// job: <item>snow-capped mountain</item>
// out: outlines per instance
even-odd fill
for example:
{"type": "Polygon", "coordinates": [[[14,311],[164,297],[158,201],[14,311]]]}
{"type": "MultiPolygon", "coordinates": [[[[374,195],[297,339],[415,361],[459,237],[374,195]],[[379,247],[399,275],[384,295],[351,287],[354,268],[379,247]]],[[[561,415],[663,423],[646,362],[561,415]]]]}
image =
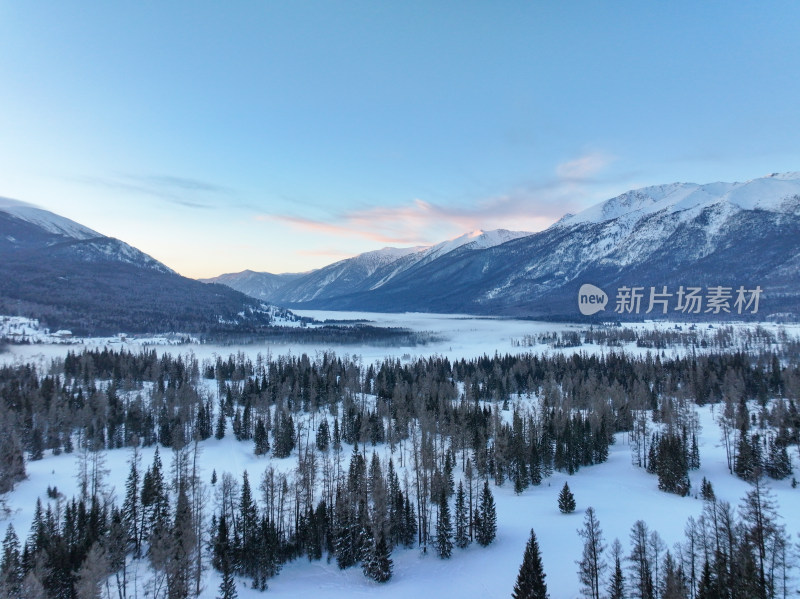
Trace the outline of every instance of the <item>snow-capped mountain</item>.
{"type": "Polygon", "coordinates": [[[432,246],[421,246],[406,248],[389,247],[364,253],[335,263],[323,268],[305,274],[277,275],[249,271],[224,275],[203,281],[221,283],[254,297],[281,304],[301,305],[311,302],[323,301],[352,293],[379,289],[397,277],[456,251],[467,252],[488,248],[530,234],[526,232],[515,232],[503,230],[487,231],[474,231],[432,246]]]}
{"type": "Polygon", "coordinates": [[[128,332],[198,332],[211,330],[221,322],[229,323],[244,321],[259,326],[268,324],[272,318],[262,303],[222,285],[207,285],[182,277],[152,257],[119,240],[105,236],[69,219],[18,201],[0,199],[0,314],[25,316],[39,319],[51,328],[66,328],[82,334],[128,332]]]}
{"type": "MultiPolygon", "coordinates": [[[[293,294],[291,284],[278,291],[277,302],[290,307],[346,310],[451,312],[518,315],[559,318],[581,318],[577,304],[578,290],[584,282],[596,285],[608,292],[611,305],[597,317],[613,316],[615,292],[622,286],[676,290],[682,286],[763,288],[760,317],[783,317],[784,313],[800,315],[800,173],[782,173],[738,183],[675,183],[632,190],[574,215],[567,215],[546,230],[533,234],[488,234],[485,241],[467,236],[402,257],[375,270],[361,282],[339,287],[332,285],[313,287],[315,293],[293,294]]],[[[644,318],[647,297],[639,315],[644,318]]]]}
{"type": "Polygon", "coordinates": [[[176,274],[170,268],[137,249],[119,240],[105,236],[85,226],[56,214],[19,201],[0,197],[0,251],[14,251],[26,249],[47,248],[48,254],[53,258],[70,256],[83,262],[121,262],[165,273],[176,274]]]}

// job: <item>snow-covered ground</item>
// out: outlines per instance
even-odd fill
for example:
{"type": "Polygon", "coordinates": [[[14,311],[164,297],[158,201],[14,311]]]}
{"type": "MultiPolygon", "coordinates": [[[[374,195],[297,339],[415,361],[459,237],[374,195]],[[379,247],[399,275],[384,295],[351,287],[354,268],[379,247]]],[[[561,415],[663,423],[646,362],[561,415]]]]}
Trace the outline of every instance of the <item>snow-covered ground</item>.
{"type": "MultiPolygon", "coordinates": [[[[608,544],[617,536],[627,551],[629,530],[636,520],[644,520],[652,530],[657,530],[669,548],[683,540],[683,527],[689,517],[699,518],[704,504],[696,495],[704,476],[712,482],[717,497],[738,506],[750,486],[728,473],[720,431],[714,419],[713,406],[699,408],[702,433],[700,437],[701,469],[691,472],[692,495],[684,498],[658,491],[656,477],[631,464],[631,450],[623,434],[618,435],[606,463],[581,469],[572,476],[556,472],[541,484],[515,496],[511,482],[493,489],[498,511],[498,531],[496,541],[486,549],[474,544],[465,550],[455,549],[451,560],[440,560],[432,551],[423,555],[418,548],[393,552],[394,574],[391,581],[383,586],[365,579],[359,568],[340,571],[334,561],[310,562],[304,558],[286,565],[278,576],[270,581],[268,595],[246,588],[247,580],[239,580],[239,597],[322,597],[334,599],[367,596],[406,598],[422,592],[438,597],[480,598],[510,596],[530,529],[534,528],[540,543],[551,599],[575,598],[579,590],[575,561],[580,558],[582,543],[576,532],[582,525],[585,508],[594,507],[608,544]],[[567,480],[577,500],[577,511],[567,516],[558,512],[557,495],[567,480]]],[[[11,522],[22,539],[27,536],[37,497],[47,502],[46,488],[54,486],[68,498],[77,493],[78,456],[63,454],[28,463],[28,477],[6,499],[12,515],[0,520],[2,530],[11,522]]],[[[202,443],[201,478],[208,484],[212,471],[233,473],[240,480],[245,469],[255,484],[268,466],[275,463],[280,470],[292,469],[297,459],[293,456],[282,460],[254,456],[252,442],[237,442],[230,433],[222,440],[210,439],[202,443]]],[[[800,530],[800,489],[792,489],[789,480],[769,482],[788,530],[794,538],[800,530]]],[[[104,464],[109,471],[108,486],[121,499],[131,450],[107,451],[104,464]]],[[[204,598],[215,598],[220,579],[214,571],[206,572],[204,598]]],[[[149,467],[155,449],[142,449],[142,467],[149,467]]],[[[161,447],[162,460],[167,467],[172,452],[161,447]]],[[[792,454],[795,471],[799,466],[796,451],[792,454]]],[[[350,448],[345,446],[343,456],[349,458],[350,448]]],[[[378,447],[379,454],[388,452],[387,447],[378,447]]]]}
{"type": "MultiPolygon", "coordinates": [[[[245,587],[247,580],[239,580],[238,597],[323,597],[332,599],[365,596],[408,598],[422,593],[438,597],[481,598],[510,596],[530,529],[535,529],[540,544],[551,599],[575,598],[579,589],[576,561],[580,558],[582,543],[576,531],[582,525],[585,508],[593,506],[609,545],[617,536],[627,551],[629,531],[639,518],[659,533],[669,547],[682,540],[686,519],[700,516],[704,503],[696,497],[703,476],[712,481],[717,497],[738,506],[750,486],[729,473],[713,406],[698,408],[702,430],[699,439],[702,468],[691,473],[692,495],[684,498],[658,491],[656,477],[631,464],[631,449],[624,435],[619,435],[606,463],[584,468],[571,477],[557,472],[541,484],[515,496],[511,483],[493,488],[498,514],[498,539],[487,549],[474,544],[465,550],[455,549],[452,559],[445,561],[416,549],[394,551],[394,577],[385,586],[367,580],[358,568],[340,571],[335,562],[299,560],[286,565],[278,576],[270,581],[267,596],[245,587]],[[558,511],[556,496],[567,479],[579,506],[575,513],[565,516],[558,511]]],[[[319,320],[366,318],[381,326],[400,326],[437,333],[445,340],[425,346],[393,348],[363,347],[333,348],[371,361],[388,355],[402,359],[435,354],[456,358],[526,351],[555,351],[547,346],[519,348],[513,340],[550,331],[579,331],[582,325],[474,318],[455,315],[406,314],[402,315],[302,312],[319,320]]],[[[27,464],[28,477],[6,499],[10,514],[0,520],[0,533],[11,522],[22,540],[27,536],[37,496],[47,502],[47,487],[54,486],[68,498],[77,492],[78,456],[62,454],[27,464]]],[[[253,442],[238,443],[229,433],[223,440],[210,439],[202,443],[201,478],[208,484],[212,470],[240,475],[246,469],[254,483],[271,463],[286,471],[296,465],[295,456],[281,460],[253,455],[253,442]]],[[[158,350],[173,353],[192,352],[201,360],[243,351],[249,356],[322,351],[331,347],[290,345],[230,347],[194,344],[179,346],[158,346],[158,350]]],[[[795,542],[800,531],[800,488],[792,490],[790,480],[770,482],[785,524],[795,542]]],[[[19,345],[0,355],[0,362],[34,361],[44,365],[52,358],[81,347],[57,345],[19,345]]],[[[129,450],[107,451],[108,487],[121,497],[128,468],[129,450]]],[[[205,575],[204,599],[216,597],[220,578],[210,569],[205,575]]],[[[87,346],[108,345],[136,350],[132,340],[85,340],[87,346]]],[[[151,464],[154,448],[142,449],[142,470],[151,464]]],[[[800,463],[796,450],[791,450],[796,477],[800,463]]],[[[160,449],[165,467],[170,461],[170,449],[160,449]]],[[[389,450],[382,446],[377,449],[383,458],[389,450]]],[[[592,351],[613,351],[594,345],[592,351]]],[[[345,447],[343,457],[349,459],[349,448],[345,447]]],[[[786,332],[796,337],[797,327],[786,332]]]]}
{"type": "MultiPolygon", "coordinates": [[[[367,321],[371,326],[407,328],[414,331],[431,333],[435,340],[422,345],[386,347],[378,345],[345,345],[333,346],[329,343],[256,343],[243,346],[192,343],[184,344],[187,335],[178,334],[157,336],[117,336],[109,338],[67,339],[68,346],[54,344],[57,340],[48,332],[46,338],[40,330],[32,345],[11,345],[8,352],[0,354],[0,363],[27,362],[46,364],[54,357],[65,355],[67,351],[80,351],[82,347],[107,347],[137,351],[144,346],[161,352],[194,354],[200,360],[227,357],[240,351],[254,359],[258,355],[310,354],[332,350],[341,355],[360,356],[366,363],[389,358],[405,360],[435,355],[444,356],[452,360],[498,354],[573,352],[604,353],[624,351],[634,355],[645,355],[649,350],[630,343],[617,347],[589,344],[576,348],[553,348],[551,344],[541,343],[530,346],[521,346],[520,342],[528,336],[535,337],[549,333],[582,332],[590,326],[579,323],[559,323],[451,314],[345,312],[300,310],[293,313],[320,321],[367,321]]],[[[800,324],[790,324],[731,322],[718,321],[696,326],[710,332],[719,327],[728,326],[741,333],[758,326],[775,335],[783,331],[792,339],[800,338],[800,324]]],[[[690,329],[691,323],[672,321],[653,321],[649,322],[622,323],[617,329],[630,328],[639,331],[690,329]]],[[[683,355],[688,351],[714,351],[714,349],[672,347],[663,352],[666,357],[683,355]]],[[[3,320],[16,317],[0,317],[0,337],[3,337],[3,320]]]]}

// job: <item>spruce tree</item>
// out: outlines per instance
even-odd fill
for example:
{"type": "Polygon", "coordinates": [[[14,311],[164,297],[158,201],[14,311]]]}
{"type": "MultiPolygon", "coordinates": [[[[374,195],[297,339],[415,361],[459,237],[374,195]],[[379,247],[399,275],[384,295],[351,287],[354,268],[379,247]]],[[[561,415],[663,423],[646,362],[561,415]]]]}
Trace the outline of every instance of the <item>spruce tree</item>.
{"type": "Polygon", "coordinates": [[[219,593],[216,599],[237,599],[238,595],[232,569],[228,563],[226,562],[223,567],[222,572],[222,579],[219,588],[219,593]]]}
{"type": "Polygon", "coordinates": [[[122,509],[123,517],[128,537],[128,541],[132,546],[136,557],[140,556],[140,544],[141,540],[139,532],[140,513],[140,499],[138,466],[139,459],[137,449],[134,448],[130,463],[130,471],[125,486],[125,497],[122,509]]]}
{"type": "Polygon", "coordinates": [[[622,556],[622,546],[618,539],[615,539],[612,548],[612,556],[614,560],[614,570],[609,581],[608,592],[608,599],[625,599],[625,580],[623,571],[621,566],[622,556]]]}
{"type": "Polygon", "coordinates": [[[716,499],[712,484],[704,476],[701,485],[701,496],[704,501],[708,501],[712,502],[716,499]]]}
{"type": "Polygon", "coordinates": [[[452,527],[446,491],[443,487],[440,492],[438,516],[436,530],[436,550],[439,557],[443,559],[451,558],[453,545],[452,532],[452,527]]]}
{"type": "Polygon", "coordinates": [[[527,543],[522,562],[512,594],[512,599],[549,599],[541,557],[537,539],[534,530],[531,529],[530,537],[527,543]]]}
{"type": "Polygon", "coordinates": [[[469,519],[468,508],[466,504],[465,492],[463,487],[463,483],[459,481],[458,489],[456,494],[455,507],[455,536],[454,541],[456,546],[462,549],[467,547],[470,543],[469,532],[469,519]]]}
{"type": "Polygon", "coordinates": [[[226,429],[226,418],[225,413],[224,404],[222,400],[220,400],[217,417],[217,420],[215,430],[215,438],[219,440],[223,439],[225,435],[226,429]]]}
{"type": "Polygon", "coordinates": [[[255,429],[254,438],[254,451],[255,455],[264,455],[268,452],[270,448],[268,435],[264,421],[262,418],[258,418],[255,429]]]}
{"type": "Polygon", "coordinates": [[[575,498],[570,490],[567,482],[565,482],[558,497],[558,506],[560,511],[565,514],[572,513],[576,508],[575,498]]]}
{"type": "Polygon", "coordinates": [[[485,480],[476,515],[476,540],[482,546],[487,546],[492,543],[496,535],[497,528],[495,503],[489,485],[488,480],[485,480]]]}
{"type": "Polygon", "coordinates": [[[24,575],[22,566],[19,540],[14,530],[13,525],[9,524],[3,542],[3,554],[0,563],[0,592],[1,596],[14,597],[18,596],[24,575]]]}
{"type": "Polygon", "coordinates": [[[373,543],[367,559],[363,562],[362,567],[365,576],[380,583],[384,583],[391,579],[393,568],[393,564],[385,537],[384,532],[381,532],[377,543],[373,543]]]}

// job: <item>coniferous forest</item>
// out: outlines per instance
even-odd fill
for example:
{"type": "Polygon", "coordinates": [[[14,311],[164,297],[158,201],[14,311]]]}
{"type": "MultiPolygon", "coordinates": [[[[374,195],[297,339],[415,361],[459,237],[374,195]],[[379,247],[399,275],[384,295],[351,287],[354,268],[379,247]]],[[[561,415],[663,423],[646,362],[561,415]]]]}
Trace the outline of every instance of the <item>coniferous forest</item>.
{"type": "MultiPolygon", "coordinates": [[[[392,580],[394,550],[413,547],[442,559],[459,559],[454,551],[475,544],[490,552],[498,530],[493,489],[507,484],[516,494],[544,483],[555,471],[569,475],[607,459],[610,447],[621,434],[631,446],[631,462],[657,478],[659,490],[680,495],[703,494],[703,517],[686,523],[686,542],[670,550],[643,520],[630,531],[629,552],[604,540],[599,514],[589,507],[579,534],[585,546],[577,573],[585,597],[695,598],[780,597],[788,587],[796,558],[789,531],[783,530],[767,481],[793,477],[791,455],[800,440],[800,367],[787,353],[711,353],[669,358],[657,355],[498,355],[452,361],[442,357],[364,362],[331,354],[249,358],[241,353],[212,361],[147,351],[136,353],[104,349],[70,352],[42,370],[29,364],[0,367],[0,493],[7,494],[26,477],[26,465],[50,455],[75,454],[78,494],[68,497],[55,488],[47,488],[48,501],[38,501],[30,530],[6,529],[0,566],[0,596],[80,599],[103,596],[111,588],[117,597],[194,597],[203,590],[203,571],[213,567],[222,580],[215,597],[235,598],[238,584],[263,591],[287,563],[298,559],[334,561],[340,569],[357,568],[378,584],[392,580]],[[714,404],[719,415],[730,473],[752,483],[738,509],[716,498],[710,480],[693,490],[688,472],[699,467],[697,405],[714,404]],[[265,460],[262,472],[214,471],[210,477],[199,475],[204,439],[231,437],[265,460]],[[123,450],[128,454],[125,488],[109,492],[106,462],[110,450],[123,450]],[[143,449],[154,447],[153,460],[142,459],[143,449]]],[[[514,597],[545,596],[547,555],[541,555],[533,531],[514,597]]],[[[566,483],[557,506],[564,514],[575,510],[575,499],[566,483]]]]}

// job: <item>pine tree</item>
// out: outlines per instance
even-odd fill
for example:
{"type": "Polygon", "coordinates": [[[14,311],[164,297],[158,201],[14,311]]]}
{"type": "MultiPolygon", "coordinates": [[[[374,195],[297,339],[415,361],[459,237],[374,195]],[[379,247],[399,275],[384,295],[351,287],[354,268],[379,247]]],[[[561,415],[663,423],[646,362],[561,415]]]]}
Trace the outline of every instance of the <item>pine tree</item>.
{"type": "Polygon", "coordinates": [[[126,491],[122,509],[123,518],[128,537],[128,543],[132,545],[134,550],[134,556],[138,557],[140,555],[141,543],[141,537],[139,532],[140,514],[140,503],[139,476],[138,471],[139,461],[138,450],[134,448],[130,463],[130,471],[125,486],[126,491]]]}
{"type": "Polygon", "coordinates": [[[237,530],[239,537],[239,546],[235,550],[241,574],[247,576],[255,576],[255,562],[259,548],[258,544],[259,520],[256,506],[252,494],[247,471],[243,471],[243,477],[242,488],[240,496],[240,506],[237,530]]]}
{"type": "Polygon", "coordinates": [[[437,555],[443,559],[451,558],[453,545],[452,532],[452,527],[448,502],[446,492],[443,487],[440,492],[438,516],[436,530],[436,547],[437,555]]]}
{"type": "Polygon", "coordinates": [[[166,540],[168,560],[162,565],[166,572],[168,599],[183,599],[189,596],[192,567],[192,555],[196,539],[192,522],[192,513],[190,503],[184,488],[182,485],[178,492],[173,526],[166,540]]]}
{"type": "Polygon", "coordinates": [[[254,438],[254,451],[255,455],[264,455],[270,450],[269,439],[265,424],[263,418],[258,418],[255,429],[254,438]]]}
{"type": "Polygon", "coordinates": [[[224,510],[219,519],[212,544],[212,566],[222,572],[226,566],[230,570],[232,559],[229,534],[227,524],[226,516],[224,510]]]}
{"type": "Polygon", "coordinates": [[[215,438],[219,440],[223,439],[225,435],[226,429],[226,418],[225,413],[224,404],[222,400],[220,400],[219,405],[215,430],[215,438]]]}
{"type": "Polygon", "coordinates": [[[711,502],[715,501],[715,494],[711,483],[704,476],[701,483],[701,496],[703,500],[711,502]]]}
{"type": "Polygon", "coordinates": [[[14,530],[13,525],[9,524],[3,542],[3,554],[0,563],[0,596],[17,597],[24,575],[21,560],[19,540],[14,530]]]}
{"type": "Polygon", "coordinates": [[[696,598],[699,599],[722,599],[711,565],[709,561],[705,561],[703,567],[702,573],[698,587],[696,598]]]}
{"type": "Polygon", "coordinates": [[[621,564],[622,558],[622,546],[618,539],[615,539],[612,548],[612,556],[614,560],[614,570],[609,581],[608,592],[608,599],[625,599],[625,582],[624,575],[621,564]]]}
{"type": "Polygon", "coordinates": [[[466,504],[465,492],[463,487],[463,483],[459,481],[458,489],[456,494],[455,509],[455,537],[454,541],[456,546],[462,549],[467,547],[470,543],[469,532],[469,519],[468,508],[466,504]]]}
{"type": "Polygon", "coordinates": [[[413,547],[418,531],[418,522],[414,507],[409,497],[406,495],[404,506],[404,518],[403,537],[402,542],[405,547],[413,547]]]}
{"type": "Polygon", "coordinates": [[[496,509],[492,493],[489,487],[488,480],[485,480],[478,507],[475,524],[476,530],[476,540],[480,545],[485,547],[492,543],[496,535],[497,527],[496,518],[496,509]]]}
{"type": "Polygon", "coordinates": [[[315,441],[317,449],[321,452],[327,452],[330,442],[330,433],[327,418],[323,418],[318,427],[315,441]]]}
{"type": "Polygon", "coordinates": [[[222,572],[222,579],[219,588],[219,594],[216,599],[237,599],[238,595],[232,569],[229,564],[225,563],[223,567],[222,572]]]}
{"type": "Polygon", "coordinates": [[[570,490],[567,482],[565,482],[558,497],[558,506],[560,511],[565,514],[572,513],[576,508],[575,498],[570,490]]]}
{"type": "Polygon", "coordinates": [[[368,559],[364,564],[364,574],[368,577],[380,583],[384,583],[391,579],[393,571],[393,564],[385,537],[384,533],[381,532],[377,543],[374,543],[368,559]]]}
{"type": "Polygon", "coordinates": [[[765,471],[768,476],[777,480],[781,480],[789,477],[792,473],[791,461],[788,454],[787,449],[785,444],[776,442],[774,437],[769,440],[768,456],[765,465],[765,471]]]}
{"type": "Polygon", "coordinates": [[[527,543],[522,562],[512,594],[512,599],[547,599],[549,598],[539,547],[534,530],[531,529],[530,537],[527,543]]]}

